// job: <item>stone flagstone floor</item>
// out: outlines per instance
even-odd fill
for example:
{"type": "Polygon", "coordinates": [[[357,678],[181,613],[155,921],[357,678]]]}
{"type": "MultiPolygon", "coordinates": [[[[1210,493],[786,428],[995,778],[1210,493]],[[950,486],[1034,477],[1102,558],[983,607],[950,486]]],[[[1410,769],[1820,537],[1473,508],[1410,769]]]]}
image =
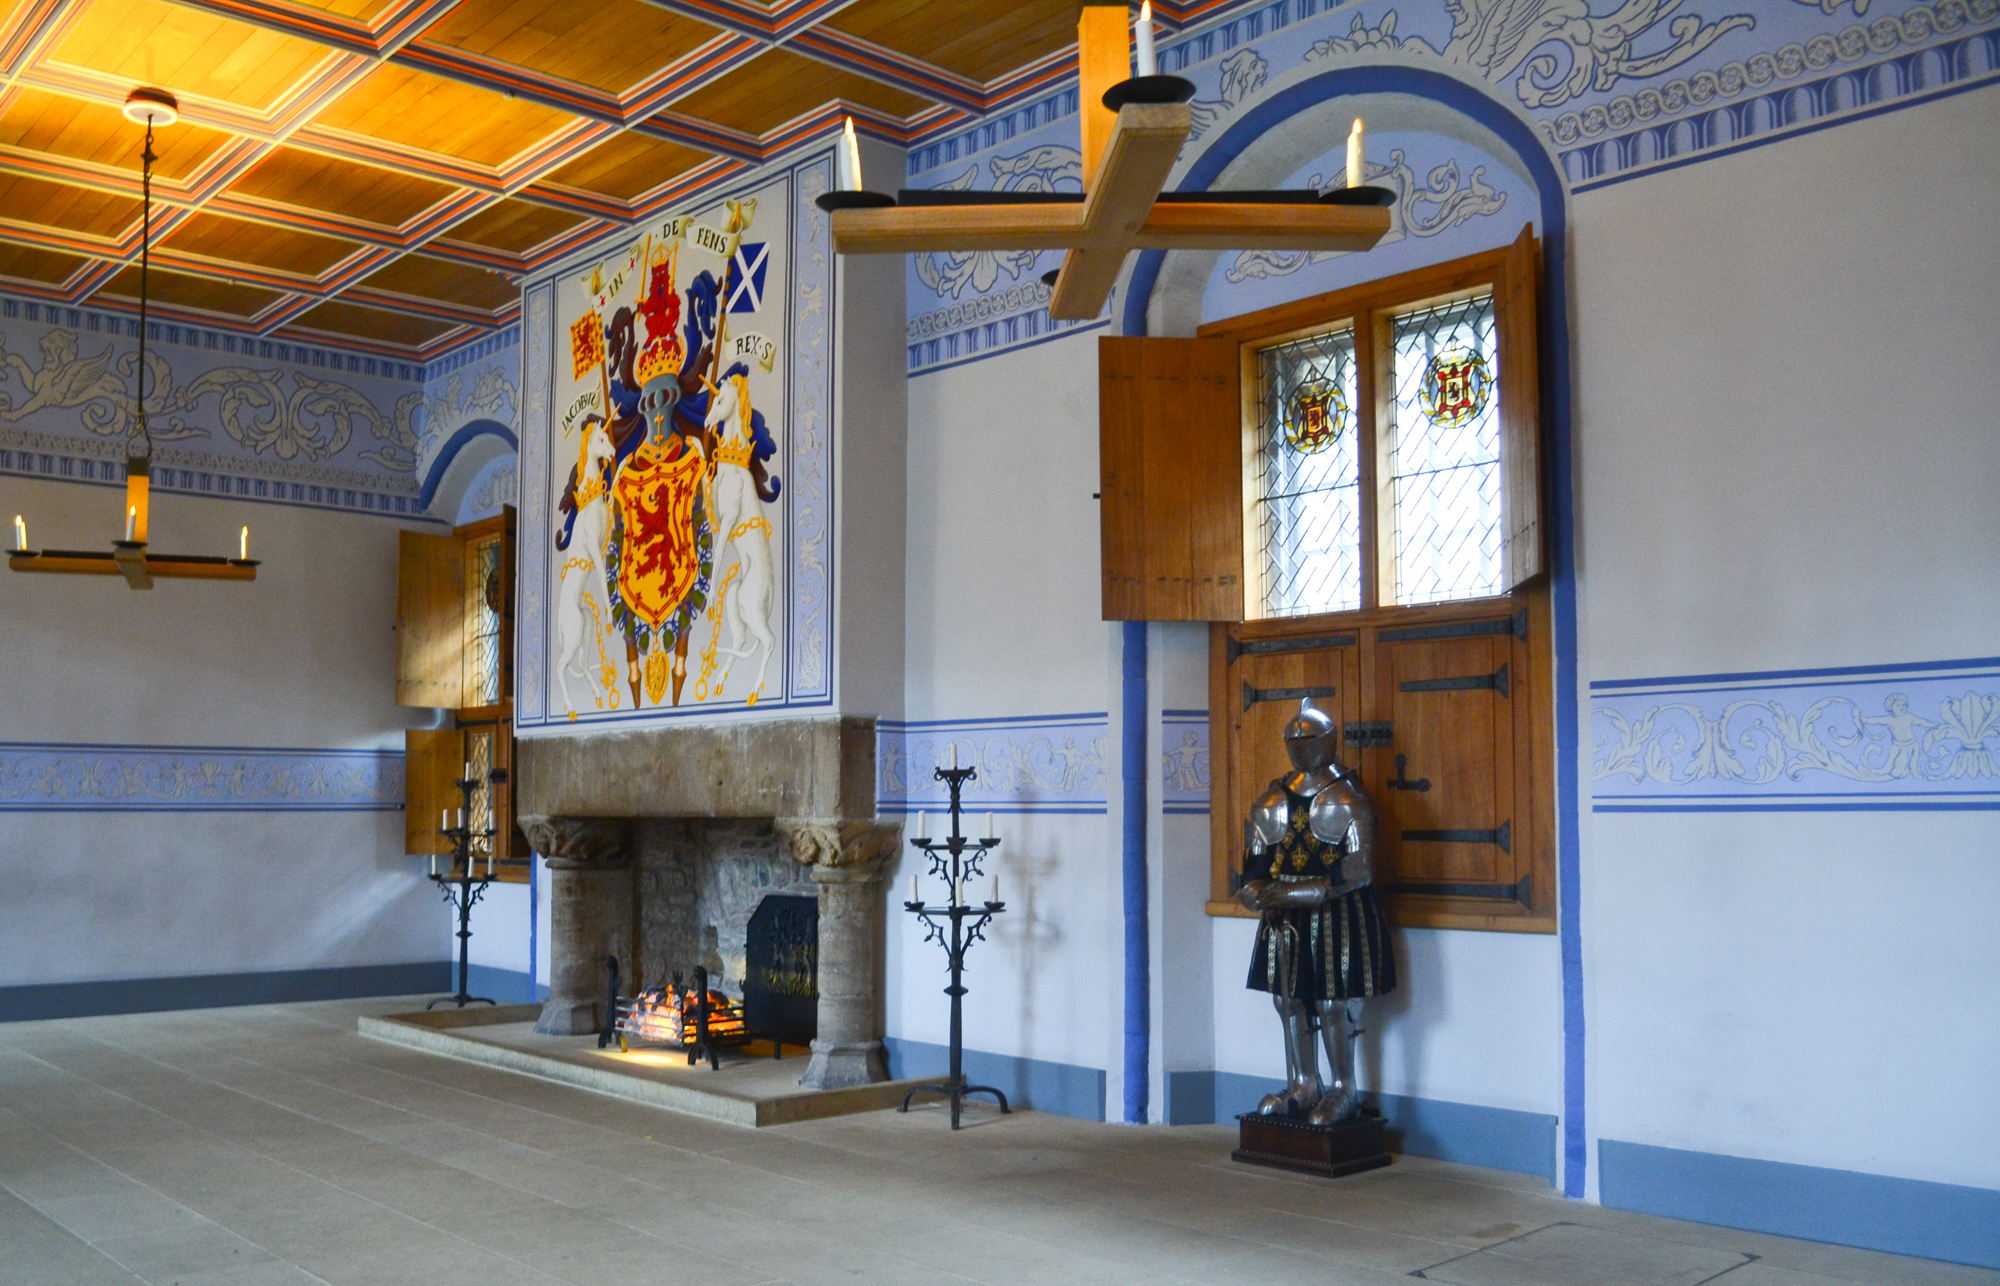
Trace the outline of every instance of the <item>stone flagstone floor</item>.
{"type": "Polygon", "coordinates": [[[355,1016],[409,1007],[381,999],[0,1025],[0,1283],[6,1286],[366,1284],[657,1283],[744,1286],[760,1283],[1326,1283],[1412,1286],[1412,1278],[1465,1286],[1997,1286],[2000,1273],[1609,1211],[1560,1199],[1535,1179],[1417,1159],[1339,1181],[1307,1179],[1230,1163],[1231,1130],[1215,1127],[1137,1129],[975,1109],[974,1126],[952,1135],[938,1110],[875,1113],[750,1131],[367,1040],[355,1034],[355,1016]]]}

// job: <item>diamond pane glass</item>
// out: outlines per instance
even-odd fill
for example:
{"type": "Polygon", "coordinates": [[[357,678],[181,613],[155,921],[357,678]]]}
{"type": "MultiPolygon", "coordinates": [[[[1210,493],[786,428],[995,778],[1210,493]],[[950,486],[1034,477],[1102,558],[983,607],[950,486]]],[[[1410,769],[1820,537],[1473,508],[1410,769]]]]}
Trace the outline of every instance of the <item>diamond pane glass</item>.
{"type": "Polygon", "coordinates": [[[1419,604],[1502,593],[1500,435],[1493,298],[1490,294],[1401,315],[1394,320],[1392,368],[1395,390],[1388,433],[1389,514],[1395,551],[1394,603],[1419,604]]]}
{"type": "Polygon", "coordinates": [[[1288,616],[1354,609],[1360,602],[1358,452],[1354,418],[1356,368],[1352,328],[1342,328],[1258,351],[1258,396],[1256,528],[1262,561],[1263,611],[1266,616],[1288,616]]]}

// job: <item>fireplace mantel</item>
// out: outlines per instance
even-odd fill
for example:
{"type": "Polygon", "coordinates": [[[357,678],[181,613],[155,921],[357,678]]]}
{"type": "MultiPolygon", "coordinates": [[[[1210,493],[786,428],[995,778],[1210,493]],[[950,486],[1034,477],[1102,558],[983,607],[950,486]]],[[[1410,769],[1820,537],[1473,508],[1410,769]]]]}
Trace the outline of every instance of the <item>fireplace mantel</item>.
{"type": "Polygon", "coordinates": [[[517,746],[520,814],[580,818],[697,817],[871,819],[875,811],[875,719],[855,716],[668,727],[626,732],[522,738],[517,746]]]}

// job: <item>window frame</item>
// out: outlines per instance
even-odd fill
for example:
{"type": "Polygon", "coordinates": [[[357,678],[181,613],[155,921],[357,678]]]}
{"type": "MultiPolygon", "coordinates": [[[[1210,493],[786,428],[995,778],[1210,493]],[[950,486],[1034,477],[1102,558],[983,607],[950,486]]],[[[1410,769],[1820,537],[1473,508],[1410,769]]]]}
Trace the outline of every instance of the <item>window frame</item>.
{"type": "MultiPolygon", "coordinates": [[[[1533,330],[1523,338],[1517,308],[1523,285],[1510,279],[1514,249],[1501,248],[1203,325],[1197,338],[1232,340],[1239,345],[1242,420],[1243,552],[1244,621],[1332,620],[1357,612],[1501,601],[1511,593],[1407,606],[1383,601],[1382,585],[1395,560],[1393,524],[1384,521],[1383,503],[1388,464],[1382,426],[1390,422],[1395,383],[1390,376],[1394,317],[1427,307],[1484,294],[1492,295],[1499,352],[1496,392],[1502,419],[1522,411],[1510,402],[1535,392],[1535,381],[1508,377],[1512,367],[1524,358],[1532,373],[1535,366],[1533,330]],[[1353,411],[1358,442],[1360,597],[1356,610],[1306,616],[1276,616],[1265,613],[1264,560],[1259,538],[1258,353],[1264,349],[1347,326],[1355,334],[1356,396],[1353,411]]],[[[1503,453],[1500,486],[1504,496],[1513,491],[1508,459],[1503,453]]]]}

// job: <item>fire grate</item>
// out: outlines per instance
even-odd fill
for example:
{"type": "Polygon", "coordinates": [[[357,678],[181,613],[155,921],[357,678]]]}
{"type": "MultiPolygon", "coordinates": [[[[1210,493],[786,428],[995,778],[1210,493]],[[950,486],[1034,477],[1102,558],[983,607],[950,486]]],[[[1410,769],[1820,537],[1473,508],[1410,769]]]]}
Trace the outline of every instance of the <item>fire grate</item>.
{"type": "MultiPolygon", "coordinates": [[[[676,970],[669,984],[641,989],[631,997],[619,995],[619,969],[616,957],[605,958],[609,977],[608,1020],[597,1044],[602,1050],[615,1042],[626,1053],[634,1043],[664,1045],[685,1050],[690,1067],[704,1058],[713,1070],[720,1070],[720,1050],[743,1048],[751,1039],[742,1009],[722,993],[709,989],[706,968],[696,966],[691,985],[682,986],[682,975],[676,970]]],[[[772,1056],[777,1057],[782,1048],[774,1042],[772,1056]]]]}

